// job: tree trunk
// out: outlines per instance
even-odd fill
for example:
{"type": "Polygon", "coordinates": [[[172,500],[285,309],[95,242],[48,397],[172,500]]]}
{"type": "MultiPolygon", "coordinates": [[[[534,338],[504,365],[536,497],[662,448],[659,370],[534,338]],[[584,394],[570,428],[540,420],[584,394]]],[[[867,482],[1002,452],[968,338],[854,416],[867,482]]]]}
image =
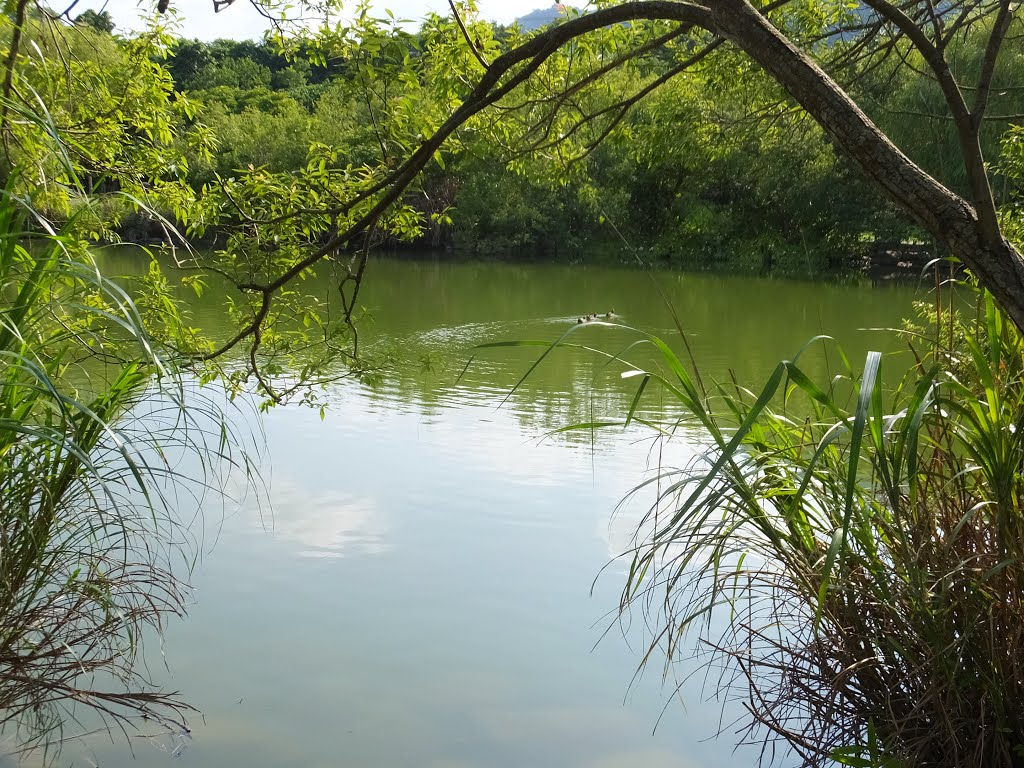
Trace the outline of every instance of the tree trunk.
{"type": "Polygon", "coordinates": [[[983,286],[988,289],[1015,324],[1024,331],[1024,259],[1019,251],[999,233],[987,236],[972,205],[942,185],[913,162],[880,131],[849,96],[814,62],[794,46],[761,14],[745,0],[716,0],[711,9],[713,31],[729,39],[761,65],[823,128],[839,151],[846,155],[895,202],[910,214],[944,246],[970,268],[983,286]]]}

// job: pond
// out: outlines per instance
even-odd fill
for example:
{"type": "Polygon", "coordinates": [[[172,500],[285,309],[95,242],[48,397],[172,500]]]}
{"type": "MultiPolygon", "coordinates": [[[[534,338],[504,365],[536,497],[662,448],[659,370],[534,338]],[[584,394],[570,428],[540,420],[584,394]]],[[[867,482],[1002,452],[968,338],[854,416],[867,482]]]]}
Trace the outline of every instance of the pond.
{"type": "MultiPolygon", "coordinates": [[[[361,300],[373,313],[361,329],[367,350],[395,350],[401,363],[372,384],[343,382],[327,390],[327,415],[297,405],[274,409],[262,419],[264,493],[207,513],[217,520],[193,575],[194,603],[186,620],[171,624],[152,678],[179,692],[202,713],[190,718],[191,735],[142,730],[125,746],[123,736],[71,740],[58,762],[111,767],[182,762],[199,768],[309,766],[429,767],[740,768],[755,763],[756,748],[734,750],[736,706],[710,700],[699,673],[672,695],[685,664],[663,682],[659,662],[634,679],[647,639],[637,615],[629,627],[614,620],[626,567],[614,558],[627,546],[644,502],[615,507],[658,460],[646,429],[550,434],[553,429],[627,408],[631,384],[603,370],[597,356],[570,350],[553,354],[506,400],[541,349],[495,349],[470,359],[475,344],[512,339],[555,339],[584,314],[614,309],[624,323],[661,334],[680,347],[665,300],[674,306],[706,378],[760,384],[778,361],[821,332],[837,337],[853,361],[870,349],[893,350],[893,340],[869,328],[895,326],[910,310],[914,288],[824,285],[770,280],[600,268],[380,259],[374,262],[361,300]]],[[[580,342],[614,351],[628,340],[624,331],[588,326],[578,331],[580,342]]],[[[105,255],[107,270],[130,274],[144,268],[135,252],[117,251],[105,255]]],[[[223,297],[208,294],[195,309],[209,323],[223,297]]],[[[644,408],[667,419],[666,407],[653,391],[644,408]]],[[[820,374],[824,365],[818,355],[807,366],[820,374]]]]}

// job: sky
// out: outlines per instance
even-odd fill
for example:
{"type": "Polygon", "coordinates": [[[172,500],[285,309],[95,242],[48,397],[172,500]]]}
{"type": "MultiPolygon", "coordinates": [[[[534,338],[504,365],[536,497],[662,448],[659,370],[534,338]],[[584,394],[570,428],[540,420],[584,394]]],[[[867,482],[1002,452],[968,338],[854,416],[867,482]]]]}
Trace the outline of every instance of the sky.
{"type": "MultiPolygon", "coordinates": [[[[207,40],[219,38],[259,39],[268,24],[253,8],[248,0],[235,0],[234,4],[215,14],[213,10],[213,0],[171,0],[172,7],[177,9],[183,20],[181,34],[186,37],[207,40]]],[[[73,16],[88,8],[99,10],[104,8],[110,12],[121,33],[137,27],[140,8],[149,7],[150,3],[137,0],[79,0],[71,14],[73,16]]],[[[546,0],[479,0],[478,5],[484,18],[501,23],[507,23],[533,10],[554,5],[546,0]]],[[[377,0],[372,4],[383,14],[384,9],[390,9],[396,17],[418,21],[431,11],[446,11],[448,7],[446,0],[377,0]]],[[[51,0],[51,5],[62,10],[66,3],[61,0],[51,0]]]]}

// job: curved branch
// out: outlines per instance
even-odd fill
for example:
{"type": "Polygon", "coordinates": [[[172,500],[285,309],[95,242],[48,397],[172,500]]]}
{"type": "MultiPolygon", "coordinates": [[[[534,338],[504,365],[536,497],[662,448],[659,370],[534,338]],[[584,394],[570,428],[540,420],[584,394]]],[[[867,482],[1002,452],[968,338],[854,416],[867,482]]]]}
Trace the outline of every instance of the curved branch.
{"type": "MultiPolygon", "coordinates": [[[[980,122],[968,106],[962,91],[945,58],[945,49],[934,45],[920,26],[896,6],[886,0],[863,0],[863,2],[897,27],[909,40],[922,56],[934,74],[945,99],[954,123],[972,199],[978,218],[988,237],[993,239],[999,236],[998,214],[981,147],[979,133],[980,122]]],[[[993,69],[1004,31],[990,38],[991,64],[993,69]]],[[[1008,22],[1010,4],[1008,0],[1000,0],[1001,6],[996,27],[1008,22]]],[[[963,13],[968,14],[972,11],[969,7],[963,13]]],[[[975,102],[984,106],[984,100],[975,102]]],[[[989,56],[987,51],[986,64],[989,56]]]]}
{"type": "Polygon", "coordinates": [[[719,0],[713,11],[716,31],[730,39],[763,67],[824,129],[839,150],[848,156],[863,172],[965,264],[993,294],[1019,327],[1024,328],[1024,262],[1019,251],[1002,237],[976,130],[966,130],[962,120],[958,121],[961,151],[979,204],[976,208],[935,180],[912,161],[881,132],[850,97],[821,68],[801,52],[745,0],[719,0]]]}
{"type": "Polygon", "coordinates": [[[627,3],[593,12],[570,20],[530,40],[496,59],[469,96],[438,130],[386,179],[364,194],[363,201],[379,190],[385,192],[370,209],[345,230],[335,235],[319,248],[268,283],[247,288],[273,293],[333,252],[339,250],[365,230],[370,223],[375,221],[399,198],[450,136],[470,118],[505,96],[526,80],[566,43],[585,34],[611,25],[640,20],[671,20],[705,28],[711,22],[708,8],[692,3],[667,0],[648,0],[627,3]],[[520,64],[524,65],[503,83],[501,79],[520,64]]]}
{"type": "Polygon", "coordinates": [[[485,71],[489,69],[489,65],[483,57],[475,42],[471,39],[468,31],[455,4],[454,0],[449,0],[448,4],[460,30],[466,42],[477,61],[479,62],[485,71]]]}
{"type": "Polygon", "coordinates": [[[726,41],[720,37],[715,39],[696,53],[672,67],[630,96],[590,113],[585,114],[561,134],[559,138],[542,141],[529,147],[530,151],[539,151],[549,149],[564,140],[572,137],[591,123],[611,113],[614,114],[609,124],[602,129],[597,139],[589,143],[585,148],[585,153],[589,153],[609,135],[625,116],[631,108],[670,80],[683,73],[708,56],[726,41]]]}
{"type": "Polygon", "coordinates": [[[941,52],[908,15],[885,0],[863,0],[899,27],[921,52],[944,88],[958,131],[962,156],[969,176],[974,205],[952,192],[911,161],[865,114],[846,92],[821,68],[780,32],[765,15],[766,10],[753,7],[747,0],[717,0],[707,5],[669,0],[640,0],[599,9],[544,31],[494,60],[458,109],[397,168],[344,207],[348,211],[372,199],[372,204],[343,230],[269,282],[238,287],[263,294],[263,302],[252,324],[210,357],[222,354],[256,331],[268,313],[274,292],[372,227],[401,196],[447,139],[469,119],[506,96],[536,73],[545,62],[568,42],[604,27],[641,20],[678,22],[685,29],[701,29],[730,41],[760,65],[830,136],[837,148],[952,253],[960,258],[993,294],[1017,325],[1024,329],[1024,258],[1001,234],[978,137],[961,92],[941,52]]]}
{"type": "Polygon", "coordinates": [[[996,69],[999,54],[1013,18],[1011,7],[1011,0],[1000,0],[1000,6],[985,52],[981,70],[976,88],[975,99],[971,113],[976,129],[979,127],[987,109],[992,82],[996,69]]]}

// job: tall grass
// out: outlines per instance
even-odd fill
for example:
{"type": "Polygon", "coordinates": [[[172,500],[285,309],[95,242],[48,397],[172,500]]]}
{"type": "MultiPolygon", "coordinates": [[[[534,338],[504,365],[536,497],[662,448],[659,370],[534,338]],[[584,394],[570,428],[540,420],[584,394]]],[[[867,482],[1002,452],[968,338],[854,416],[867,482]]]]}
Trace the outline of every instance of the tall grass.
{"type": "Polygon", "coordinates": [[[78,239],[52,230],[27,208],[8,191],[0,193],[0,588],[0,722],[24,746],[59,741],[61,726],[88,711],[99,714],[108,724],[129,727],[140,717],[182,727],[188,707],[175,692],[162,690],[147,679],[140,657],[143,637],[161,631],[167,617],[183,613],[188,595],[187,576],[197,543],[187,523],[178,518],[171,490],[203,491],[203,469],[183,477],[176,462],[184,450],[210,461],[229,457],[231,439],[200,400],[185,404],[185,383],[158,354],[129,295],[101,275],[78,239]]]}
{"type": "Polygon", "coordinates": [[[908,370],[896,386],[886,386],[881,354],[872,353],[856,368],[835,348],[838,370],[817,383],[799,366],[801,357],[832,341],[818,338],[794,360],[781,362],[759,392],[732,383],[708,389],[662,339],[638,332],[638,344],[657,350],[657,365],[626,368],[622,375],[639,381],[636,395],[617,427],[633,423],[647,393],[659,387],[685,419],[700,426],[711,446],[685,468],[663,468],[634,492],[655,497],[630,552],[621,610],[642,609],[655,631],[645,664],[662,657],[668,667],[695,648],[705,658],[716,693],[743,701],[742,738],[763,744],[764,763],[783,753],[795,754],[806,767],[828,765],[925,767],[1024,766],[1024,474],[1024,343],[987,294],[978,294],[976,313],[968,319],[940,310],[931,331],[905,334],[913,355],[898,363],[908,370]]]}

